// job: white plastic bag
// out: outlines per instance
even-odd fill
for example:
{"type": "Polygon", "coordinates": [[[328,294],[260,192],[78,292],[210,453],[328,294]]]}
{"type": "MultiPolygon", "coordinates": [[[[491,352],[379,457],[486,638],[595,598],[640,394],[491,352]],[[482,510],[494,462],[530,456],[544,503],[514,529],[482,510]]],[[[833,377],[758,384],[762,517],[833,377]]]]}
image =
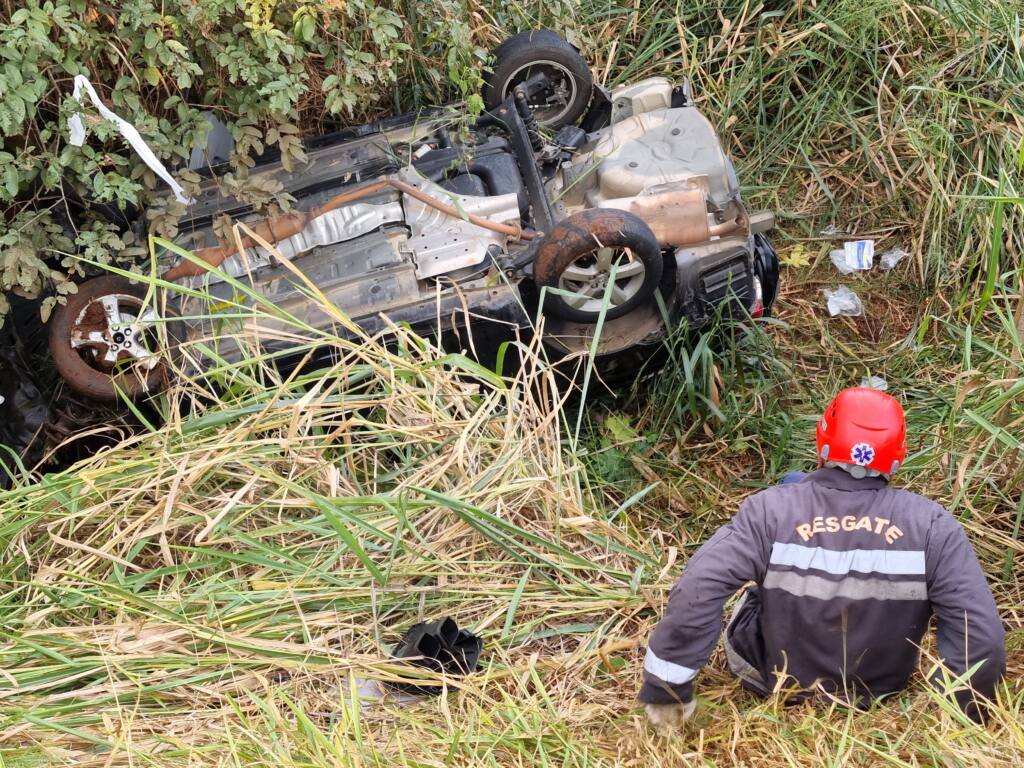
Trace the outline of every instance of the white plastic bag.
{"type": "Polygon", "coordinates": [[[827,305],[830,316],[834,317],[840,315],[854,317],[863,315],[863,305],[858,295],[847,286],[842,285],[834,290],[823,289],[823,293],[827,301],[827,305]]]}
{"type": "Polygon", "coordinates": [[[881,254],[879,262],[881,269],[886,270],[891,270],[901,261],[909,255],[909,253],[899,248],[893,248],[881,254]]]}
{"type": "Polygon", "coordinates": [[[844,249],[833,249],[830,253],[830,259],[832,263],[839,272],[844,275],[848,275],[855,271],[855,269],[850,267],[847,263],[844,249]]]}

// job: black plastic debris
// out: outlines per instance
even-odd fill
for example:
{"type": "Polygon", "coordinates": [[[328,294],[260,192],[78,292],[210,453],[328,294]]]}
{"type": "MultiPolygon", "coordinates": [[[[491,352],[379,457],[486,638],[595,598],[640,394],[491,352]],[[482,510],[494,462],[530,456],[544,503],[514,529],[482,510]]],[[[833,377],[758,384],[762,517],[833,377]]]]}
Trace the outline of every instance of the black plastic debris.
{"type": "MultiPolygon", "coordinates": [[[[433,622],[414,624],[405,634],[394,649],[392,656],[398,659],[409,659],[410,663],[435,671],[451,675],[463,675],[476,671],[483,646],[483,640],[467,630],[460,629],[452,618],[446,617],[433,622]]],[[[441,686],[389,682],[385,684],[397,690],[420,695],[438,695],[443,691],[441,686]]]]}

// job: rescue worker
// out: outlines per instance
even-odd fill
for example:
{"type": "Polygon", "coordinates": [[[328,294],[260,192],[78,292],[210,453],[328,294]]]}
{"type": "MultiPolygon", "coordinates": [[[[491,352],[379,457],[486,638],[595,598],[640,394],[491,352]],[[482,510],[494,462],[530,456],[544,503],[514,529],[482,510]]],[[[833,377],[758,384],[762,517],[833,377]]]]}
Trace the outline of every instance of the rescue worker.
{"type": "Polygon", "coordinates": [[[991,698],[1005,669],[1004,632],[991,592],[962,527],[942,506],[913,493],[888,487],[906,454],[906,423],[901,406],[892,396],[872,388],[844,389],[827,408],[817,427],[818,469],[803,478],[761,491],[744,501],[734,519],[717,531],[690,559],[681,578],[671,592],[665,614],[650,637],[639,698],[652,722],[659,727],[679,725],[695,712],[694,679],[715,648],[721,630],[724,603],[746,583],[755,582],[739,600],[726,629],[724,641],[728,666],[746,688],[764,696],[783,689],[793,702],[817,694],[857,706],[902,689],[918,663],[918,647],[933,613],[937,620],[937,653],[954,677],[977,667],[954,695],[962,709],[975,720],[982,719],[984,701],[991,698]]]}

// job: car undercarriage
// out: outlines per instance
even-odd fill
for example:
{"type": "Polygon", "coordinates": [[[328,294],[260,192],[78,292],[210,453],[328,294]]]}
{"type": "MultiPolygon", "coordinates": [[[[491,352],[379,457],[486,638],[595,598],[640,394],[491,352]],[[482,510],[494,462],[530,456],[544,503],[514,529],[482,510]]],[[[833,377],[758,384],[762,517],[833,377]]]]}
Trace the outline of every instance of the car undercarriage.
{"type": "MultiPolygon", "coordinates": [[[[309,297],[309,284],[362,333],[375,334],[398,322],[490,361],[500,341],[543,328],[543,343],[558,357],[597,350],[596,364],[610,373],[624,356],[631,375],[675,326],[700,329],[717,314],[758,316],[770,311],[778,283],[778,262],[766,235],[774,224],[772,213],[747,211],[735,173],[712,124],[696,109],[685,88],[658,77],[609,90],[594,85],[587,64],[573,47],[547,30],[518,34],[498,48],[484,94],[487,110],[471,121],[456,106],[395,117],[307,141],[307,160],[291,170],[274,158],[259,162],[250,175],[264,186],[276,185],[295,201],[291,210],[256,210],[228,194],[214,166],[178,222],[174,247],[160,253],[160,291],[112,274],[85,281],[49,322],[49,347],[57,372],[75,394],[102,402],[144,397],[167,382],[169,357],[199,341],[214,349],[218,360],[237,361],[252,351],[242,340],[257,334],[263,352],[286,354],[294,341],[285,320],[265,315],[247,320],[238,307],[270,304],[310,328],[354,334],[309,297]]],[[[194,373],[204,365],[194,354],[174,359],[194,373]]]]}

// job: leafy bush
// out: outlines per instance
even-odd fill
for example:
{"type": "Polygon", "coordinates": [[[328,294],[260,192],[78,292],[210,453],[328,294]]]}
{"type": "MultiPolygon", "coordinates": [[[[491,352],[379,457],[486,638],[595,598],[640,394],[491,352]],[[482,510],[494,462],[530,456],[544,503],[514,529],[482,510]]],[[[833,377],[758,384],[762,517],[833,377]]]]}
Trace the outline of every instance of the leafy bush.
{"type": "Polygon", "coordinates": [[[84,108],[90,138],[81,149],[67,144],[67,119],[78,107],[71,97],[74,75],[86,74],[114,112],[133,122],[168,168],[185,164],[193,146],[201,145],[211,125],[201,113],[208,109],[227,124],[237,144],[225,182],[244,195],[248,191],[267,202],[276,190],[248,189],[253,156],[275,147],[287,163],[302,159],[301,131],[317,132],[451,97],[465,98],[470,108],[479,108],[479,83],[489,40],[475,41],[473,29],[491,30],[456,0],[426,0],[408,5],[400,0],[117,0],[29,0],[20,7],[0,3],[0,320],[5,312],[8,290],[34,296],[56,287],[55,297],[75,289],[67,280],[82,269],[71,254],[83,251],[99,262],[132,257],[132,241],[106,220],[112,212],[145,202],[166,188],[88,104],[84,108]],[[110,205],[105,218],[85,201],[110,205]],[[408,23],[405,13],[415,13],[415,24],[408,23]]]}

